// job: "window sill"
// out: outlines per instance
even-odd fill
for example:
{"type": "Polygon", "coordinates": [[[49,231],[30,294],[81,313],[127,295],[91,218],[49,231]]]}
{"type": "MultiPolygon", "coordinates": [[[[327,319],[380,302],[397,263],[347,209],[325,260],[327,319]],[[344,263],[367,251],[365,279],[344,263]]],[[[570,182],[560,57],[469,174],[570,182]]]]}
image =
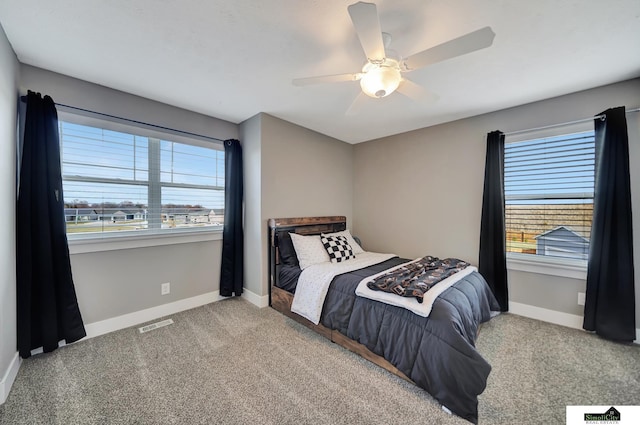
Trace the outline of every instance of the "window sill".
{"type": "Polygon", "coordinates": [[[70,254],[78,254],[107,251],[139,248],[187,243],[203,242],[207,241],[222,240],[222,230],[219,229],[215,230],[206,230],[174,231],[160,234],[114,235],[102,235],[98,237],[69,239],[69,250],[70,254]]]}
{"type": "Polygon", "coordinates": [[[585,280],[587,276],[587,261],[583,260],[543,257],[527,254],[507,253],[507,269],[512,270],[556,276],[585,280]]]}

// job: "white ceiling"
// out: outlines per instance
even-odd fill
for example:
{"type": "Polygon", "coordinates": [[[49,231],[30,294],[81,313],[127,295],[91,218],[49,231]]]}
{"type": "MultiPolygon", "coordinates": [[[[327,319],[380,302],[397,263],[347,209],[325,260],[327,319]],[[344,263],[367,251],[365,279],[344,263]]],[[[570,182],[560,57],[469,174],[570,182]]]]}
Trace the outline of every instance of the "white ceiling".
{"type": "Polygon", "coordinates": [[[264,112],[350,143],[356,143],[640,76],[640,0],[376,0],[382,30],[393,35],[392,47],[404,57],[485,26],[491,26],[496,34],[492,47],[412,72],[406,76],[440,96],[436,102],[415,102],[397,93],[382,99],[369,99],[356,116],[344,116],[347,109],[360,90],[357,81],[302,87],[292,86],[292,78],[359,71],[366,60],[346,9],[354,0],[12,0],[1,0],[0,22],[21,62],[237,123],[264,112]]]}

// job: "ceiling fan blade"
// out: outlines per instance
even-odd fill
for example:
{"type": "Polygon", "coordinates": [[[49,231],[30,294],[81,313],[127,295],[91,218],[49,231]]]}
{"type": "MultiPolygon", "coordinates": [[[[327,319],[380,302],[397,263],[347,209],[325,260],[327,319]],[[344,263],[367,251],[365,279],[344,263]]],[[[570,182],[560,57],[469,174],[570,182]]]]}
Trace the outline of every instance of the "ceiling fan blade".
{"type": "Polygon", "coordinates": [[[328,83],[338,82],[353,81],[357,81],[362,77],[362,73],[353,73],[351,74],[340,74],[320,76],[311,77],[305,78],[301,78],[292,80],[293,85],[298,86],[303,86],[315,84],[328,83]]]}
{"type": "Polygon", "coordinates": [[[403,78],[399,85],[397,89],[398,92],[410,98],[415,101],[434,101],[439,98],[436,94],[428,90],[422,86],[410,80],[403,78]]]}
{"type": "Polygon", "coordinates": [[[442,61],[491,46],[495,35],[490,26],[483,28],[446,42],[410,56],[403,60],[401,67],[404,71],[411,71],[442,61]]]}
{"type": "Polygon", "coordinates": [[[358,114],[362,107],[367,101],[369,97],[365,94],[361,91],[344,114],[348,116],[353,116],[358,114]]]}
{"type": "Polygon", "coordinates": [[[356,31],[361,44],[368,60],[381,60],[385,58],[385,52],[381,29],[378,15],[376,5],[372,3],[359,2],[348,6],[348,11],[356,31]]]}

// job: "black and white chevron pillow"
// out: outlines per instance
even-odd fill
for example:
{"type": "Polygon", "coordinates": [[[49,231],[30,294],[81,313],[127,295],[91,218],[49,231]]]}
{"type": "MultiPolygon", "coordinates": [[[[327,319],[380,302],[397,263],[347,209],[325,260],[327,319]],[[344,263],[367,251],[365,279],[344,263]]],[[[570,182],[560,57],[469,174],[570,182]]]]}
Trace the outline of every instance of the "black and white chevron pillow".
{"type": "Polygon", "coordinates": [[[321,236],[321,240],[330,258],[330,262],[336,263],[348,260],[354,258],[356,258],[353,252],[352,248],[347,241],[346,237],[342,236],[325,236],[321,236]]]}

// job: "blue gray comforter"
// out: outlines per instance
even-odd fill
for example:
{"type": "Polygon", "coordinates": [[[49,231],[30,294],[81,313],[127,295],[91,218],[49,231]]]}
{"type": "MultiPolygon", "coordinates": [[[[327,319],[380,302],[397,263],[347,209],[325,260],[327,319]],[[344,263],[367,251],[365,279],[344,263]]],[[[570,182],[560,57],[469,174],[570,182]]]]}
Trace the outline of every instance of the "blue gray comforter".
{"type": "Polygon", "coordinates": [[[478,395],[484,391],[491,367],[475,349],[475,341],[479,324],[491,319],[491,311],[499,311],[499,306],[483,277],[476,272],[467,276],[440,295],[436,300],[429,317],[424,318],[404,309],[356,296],[355,288],[362,279],[409,260],[395,258],[374,266],[337,276],[332,282],[324,305],[321,323],[326,327],[337,330],[348,337],[364,345],[373,352],[383,357],[454,413],[474,423],[478,421],[478,395]]]}

